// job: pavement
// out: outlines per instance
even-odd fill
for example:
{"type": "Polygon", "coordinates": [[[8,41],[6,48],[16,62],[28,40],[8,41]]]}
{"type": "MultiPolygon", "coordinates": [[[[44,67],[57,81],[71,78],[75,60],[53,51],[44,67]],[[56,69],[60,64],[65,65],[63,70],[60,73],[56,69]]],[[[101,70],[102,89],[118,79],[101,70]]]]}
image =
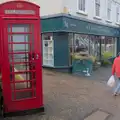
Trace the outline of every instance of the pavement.
{"type": "Polygon", "coordinates": [[[103,81],[108,81],[108,80],[111,75],[111,66],[107,66],[105,67],[101,67],[98,69],[94,71],[93,72],[91,76],[89,77],[84,77],[89,80],[103,81]]]}
{"type": "Polygon", "coordinates": [[[103,71],[99,70],[98,75],[98,77],[95,73],[93,76],[89,78],[77,76],[74,76],[69,74],[54,72],[46,70],[43,70],[43,79],[44,97],[45,111],[45,115],[40,115],[40,113],[32,115],[23,116],[19,117],[5,118],[5,120],[56,120],[120,120],[120,113],[119,115],[120,107],[120,96],[116,97],[112,97],[112,89],[108,87],[107,87],[106,83],[111,74],[110,73],[111,68],[101,68],[102,70],[103,71]]]}

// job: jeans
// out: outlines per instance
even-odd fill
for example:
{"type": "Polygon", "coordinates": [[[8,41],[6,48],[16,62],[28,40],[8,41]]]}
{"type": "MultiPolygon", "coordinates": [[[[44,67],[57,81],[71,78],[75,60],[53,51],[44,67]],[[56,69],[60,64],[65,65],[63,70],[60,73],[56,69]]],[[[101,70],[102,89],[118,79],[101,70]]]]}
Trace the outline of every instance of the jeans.
{"type": "Polygon", "coordinates": [[[116,87],[114,91],[114,93],[120,93],[120,78],[118,78],[117,86],[116,87]]]}

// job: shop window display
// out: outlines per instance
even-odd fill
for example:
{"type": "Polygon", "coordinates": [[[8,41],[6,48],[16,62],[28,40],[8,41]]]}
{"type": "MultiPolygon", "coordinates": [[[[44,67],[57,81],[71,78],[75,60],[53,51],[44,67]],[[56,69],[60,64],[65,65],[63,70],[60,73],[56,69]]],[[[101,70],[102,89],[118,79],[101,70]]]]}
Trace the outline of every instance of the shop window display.
{"type": "Polygon", "coordinates": [[[85,52],[83,53],[89,54],[89,40],[88,35],[76,34],[74,36],[74,53],[80,53],[85,52]]]}
{"type": "Polygon", "coordinates": [[[100,57],[100,37],[98,36],[89,36],[89,51],[90,55],[94,56],[98,58],[100,57]]]}
{"type": "Polygon", "coordinates": [[[96,59],[98,60],[96,61],[101,61],[101,60],[104,55],[104,54],[109,53],[109,56],[115,56],[116,54],[116,44],[117,38],[102,36],[89,35],[81,34],[76,34],[70,33],[69,36],[69,43],[70,51],[71,55],[76,54],[82,54],[82,53],[86,54],[90,56],[92,56],[96,59]]]}
{"type": "Polygon", "coordinates": [[[117,42],[116,38],[108,37],[103,37],[105,38],[101,39],[101,53],[104,54],[106,52],[108,52],[112,55],[110,56],[115,56],[116,54],[116,40],[117,42]]]}
{"type": "Polygon", "coordinates": [[[53,34],[51,33],[44,33],[46,34],[42,34],[42,44],[43,58],[42,56],[43,60],[43,65],[46,66],[52,66],[53,68],[54,64],[54,47],[53,34]]]}

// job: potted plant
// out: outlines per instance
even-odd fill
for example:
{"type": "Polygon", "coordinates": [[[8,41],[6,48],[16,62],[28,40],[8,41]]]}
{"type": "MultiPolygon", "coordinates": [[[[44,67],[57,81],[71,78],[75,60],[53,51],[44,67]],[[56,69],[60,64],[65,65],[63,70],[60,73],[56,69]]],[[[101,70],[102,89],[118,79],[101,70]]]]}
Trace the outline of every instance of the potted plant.
{"type": "Polygon", "coordinates": [[[89,72],[87,73],[91,74],[93,67],[93,63],[95,62],[96,58],[93,56],[91,56],[85,53],[81,52],[77,53],[72,54],[72,62],[73,60],[72,65],[72,69],[73,73],[77,72],[78,71],[84,72],[84,74],[87,74],[85,72],[89,72]]]}
{"type": "Polygon", "coordinates": [[[104,66],[108,66],[112,64],[111,63],[109,59],[110,58],[112,57],[112,53],[110,52],[104,52],[102,55],[102,60],[101,64],[104,66]]]}

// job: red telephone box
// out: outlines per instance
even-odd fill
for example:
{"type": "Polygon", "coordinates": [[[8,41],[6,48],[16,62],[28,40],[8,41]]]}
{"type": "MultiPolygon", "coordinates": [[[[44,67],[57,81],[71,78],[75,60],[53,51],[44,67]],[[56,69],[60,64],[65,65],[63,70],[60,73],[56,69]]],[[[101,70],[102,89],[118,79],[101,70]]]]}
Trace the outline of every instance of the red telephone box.
{"type": "Polygon", "coordinates": [[[2,85],[3,105],[3,111],[5,115],[11,113],[24,111],[42,108],[42,110],[44,110],[43,103],[42,80],[42,74],[41,43],[41,38],[40,23],[39,10],[39,6],[35,5],[35,4],[24,1],[10,1],[0,5],[0,65],[2,77],[2,85]]]}

